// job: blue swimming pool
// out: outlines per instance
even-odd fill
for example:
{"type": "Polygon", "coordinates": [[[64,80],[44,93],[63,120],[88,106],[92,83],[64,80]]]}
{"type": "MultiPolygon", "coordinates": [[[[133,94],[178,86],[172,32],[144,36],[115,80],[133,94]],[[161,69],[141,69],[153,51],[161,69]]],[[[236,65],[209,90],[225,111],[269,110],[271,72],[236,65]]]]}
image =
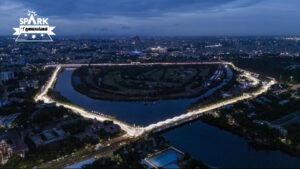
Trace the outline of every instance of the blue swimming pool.
{"type": "Polygon", "coordinates": [[[169,149],[165,151],[160,154],[149,159],[149,161],[158,167],[162,167],[177,160],[178,158],[182,158],[182,155],[177,152],[176,151],[172,149],[169,149]]]}

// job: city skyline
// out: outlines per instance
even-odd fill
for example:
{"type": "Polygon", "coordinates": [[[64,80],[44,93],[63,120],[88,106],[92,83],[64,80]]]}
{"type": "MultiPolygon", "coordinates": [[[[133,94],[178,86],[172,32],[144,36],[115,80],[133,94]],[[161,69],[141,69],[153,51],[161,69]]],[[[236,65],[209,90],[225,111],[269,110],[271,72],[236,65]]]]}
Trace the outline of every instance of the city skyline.
{"type": "Polygon", "coordinates": [[[56,37],[52,43],[16,43],[13,36],[0,36],[0,124],[1,128],[0,165],[4,168],[29,168],[36,166],[40,168],[79,168],[84,164],[88,164],[84,168],[121,168],[196,168],[207,169],[211,166],[222,168],[297,168],[300,164],[299,156],[300,152],[300,123],[300,42],[298,37],[179,37],[145,37],[141,36],[104,38],[80,37],[56,37]],[[160,163],[154,160],[162,156],[172,157],[171,162],[167,161],[160,163]],[[269,145],[257,151],[256,146],[269,145]]]}
{"type": "Polygon", "coordinates": [[[283,2],[278,0],[257,0],[253,1],[247,0],[234,0],[190,1],[188,2],[180,0],[174,1],[167,0],[159,1],[154,0],[141,2],[136,0],[118,1],[120,0],[106,2],[91,0],[83,2],[75,1],[56,1],[38,2],[31,0],[24,2],[17,0],[4,0],[0,2],[0,19],[5,25],[1,26],[0,31],[0,35],[11,35],[13,32],[12,27],[18,26],[19,18],[26,16],[27,10],[34,10],[41,16],[48,17],[50,25],[56,25],[56,32],[57,36],[72,35],[120,36],[127,35],[131,36],[135,35],[148,36],[235,36],[274,35],[299,35],[299,23],[293,19],[299,17],[300,13],[297,7],[300,2],[293,0],[288,0],[283,2]]]}
{"type": "Polygon", "coordinates": [[[300,17],[300,0],[113,0],[109,1],[99,0],[0,0],[0,168],[75,168],[90,169],[107,168],[122,169],[126,168],[141,169],[159,168],[186,169],[238,168],[299,168],[300,162],[300,24],[296,19],[300,17]]]}

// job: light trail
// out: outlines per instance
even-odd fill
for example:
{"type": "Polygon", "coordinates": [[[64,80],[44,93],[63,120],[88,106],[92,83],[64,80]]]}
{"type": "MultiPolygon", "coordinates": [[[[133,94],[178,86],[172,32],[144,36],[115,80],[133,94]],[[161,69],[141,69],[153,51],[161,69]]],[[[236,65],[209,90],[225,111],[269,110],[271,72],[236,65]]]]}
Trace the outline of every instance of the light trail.
{"type": "MultiPolygon", "coordinates": [[[[230,62],[224,62],[218,61],[220,62],[179,62],[175,63],[169,62],[161,62],[143,63],[106,63],[88,64],[58,64],[62,67],[66,67],[71,68],[85,66],[145,66],[162,65],[197,65],[204,64],[202,65],[209,64],[233,64],[230,62]]],[[[57,65],[55,64],[51,64],[49,65],[45,65],[44,68],[53,67],[57,67],[57,65]]]]}
{"type": "Polygon", "coordinates": [[[251,93],[245,93],[241,96],[224,101],[220,103],[216,103],[193,111],[187,112],[187,113],[152,124],[149,125],[143,128],[133,127],[118,120],[109,118],[98,114],[94,114],[87,111],[81,108],[74,106],[57,102],[48,97],[47,93],[52,86],[54,86],[57,77],[59,72],[60,72],[61,68],[65,68],[87,66],[130,66],[139,65],[143,66],[162,65],[188,65],[211,64],[217,64],[230,65],[234,69],[238,71],[243,73],[248,78],[253,81],[254,84],[259,84],[260,80],[253,76],[254,73],[236,67],[233,63],[229,62],[193,62],[175,63],[164,62],[160,63],[133,63],[135,64],[128,63],[116,64],[112,63],[92,64],[69,64],[51,65],[47,65],[43,67],[45,68],[52,67],[56,68],[53,73],[50,79],[40,93],[35,97],[35,101],[43,100],[45,103],[56,102],[56,106],[62,106],[72,110],[77,113],[78,113],[84,117],[92,119],[96,119],[100,121],[110,120],[119,125],[125,131],[126,131],[129,136],[139,136],[146,132],[156,129],[168,126],[186,119],[199,115],[203,114],[205,112],[213,110],[229,104],[232,104],[242,100],[253,98],[269,90],[270,87],[277,82],[273,79],[265,85],[261,87],[258,91],[251,93]]]}
{"type": "Polygon", "coordinates": [[[274,80],[271,80],[268,84],[263,87],[258,91],[251,94],[245,94],[242,96],[224,101],[220,103],[213,104],[213,105],[202,108],[200,108],[197,110],[189,112],[185,114],[180,115],[166,120],[158,122],[159,123],[152,124],[144,128],[146,132],[147,131],[150,131],[157,128],[164,126],[169,125],[172,123],[178,122],[178,121],[190,118],[194,116],[196,116],[208,111],[209,111],[222,107],[226,105],[235,103],[239,101],[255,97],[263,93],[269,89],[275,82],[274,80]]]}
{"type": "Polygon", "coordinates": [[[45,97],[50,88],[54,85],[59,71],[61,70],[61,66],[59,65],[57,65],[56,68],[53,73],[52,76],[51,76],[49,81],[47,82],[45,87],[44,88],[43,90],[42,88],[42,92],[35,97],[35,101],[43,100],[43,97],[45,97]]]}
{"type": "MultiPolygon", "coordinates": [[[[142,134],[143,130],[142,130],[139,128],[134,128],[130,126],[120,122],[116,120],[111,119],[106,117],[94,114],[91,113],[87,111],[74,106],[56,102],[56,105],[58,106],[62,106],[66,108],[70,109],[84,117],[92,119],[96,119],[100,121],[111,120],[115,122],[113,123],[120,125],[120,126],[123,130],[127,132],[128,135],[133,136],[137,136],[142,134]]],[[[54,86],[56,79],[62,67],[63,66],[58,65],[54,71],[50,79],[46,84],[47,85],[43,88],[42,92],[35,97],[35,101],[43,101],[46,103],[48,103],[55,102],[55,101],[48,97],[47,98],[47,93],[52,86],[54,86]]]]}

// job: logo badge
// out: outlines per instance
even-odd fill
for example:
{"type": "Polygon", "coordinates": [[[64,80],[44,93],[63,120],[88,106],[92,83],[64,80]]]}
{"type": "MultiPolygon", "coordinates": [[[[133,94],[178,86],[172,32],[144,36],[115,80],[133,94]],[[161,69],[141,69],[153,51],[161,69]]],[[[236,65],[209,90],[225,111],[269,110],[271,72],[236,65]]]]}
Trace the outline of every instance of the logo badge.
{"type": "Polygon", "coordinates": [[[38,16],[35,11],[30,11],[29,9],[27,15],[29,16],[26,18],[19,18],[20,24],[18,28],[13,28],[16,32],[12,35],[17,35],[16,42],[52,42],[53,40],[50,35],[55,35],[54,31],[52,30],[56,27],[54,26],[49,26],[48,22],[48,18],[44,18],[38,17],[38,16]]]}

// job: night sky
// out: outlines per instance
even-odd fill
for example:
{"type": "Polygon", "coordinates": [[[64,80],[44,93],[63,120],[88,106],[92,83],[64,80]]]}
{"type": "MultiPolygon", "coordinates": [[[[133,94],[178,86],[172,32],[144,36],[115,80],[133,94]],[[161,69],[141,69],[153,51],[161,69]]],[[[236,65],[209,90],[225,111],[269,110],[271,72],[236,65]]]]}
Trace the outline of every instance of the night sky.
{"type": "Polygon", "coordinates": [[[109,35],[174,36],[194,36],[235,35],[300,35],[300,0],[0,0],[0,35],[10,35],[14,32],[11,28],[19,26],[19,17],[26,17],[27,10],[34,10],[42,17],[48,17],[50,26],[56,26],[55,33],[58,35],[98,35],[102,36],[109,35]]]}

